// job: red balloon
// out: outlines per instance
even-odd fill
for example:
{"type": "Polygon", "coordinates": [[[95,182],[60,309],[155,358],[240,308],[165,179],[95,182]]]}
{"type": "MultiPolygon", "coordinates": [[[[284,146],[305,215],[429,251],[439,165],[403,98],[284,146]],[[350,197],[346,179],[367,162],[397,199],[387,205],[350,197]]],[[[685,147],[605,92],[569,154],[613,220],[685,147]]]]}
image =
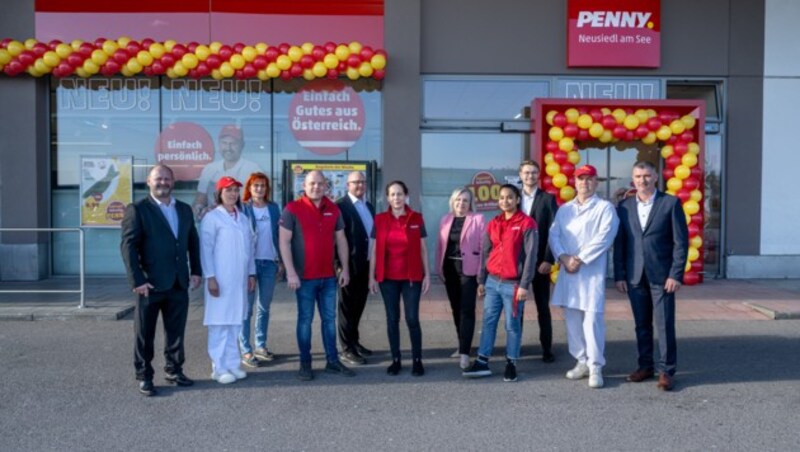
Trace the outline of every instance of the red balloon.
{"type": "Polygon", "coordinates": [[[16,60],[13,60],[6,64],[3,70],[5,74],[12,77],[17,75],[22,72],[24,68],[20,62],[16,60]]]}
{"type": "Polygon", "coordinates": [[[661,119],[662,123],[668,124],[672,122],[674,120],[680,118],[680,116],[677,112],[669,110],[666,110],[659,113],[658,112],[658,117],[661,119]]]}
{"type": "Polygon", "coordinates": [[[176,44],[173,48],[172,50],[172,54],[178,59],[182,58],[182,56],[189,52],[185,45],[180,44],[176,44]]]}
{"type": "Polygon", "coordinates": [[[690,271],[694,272],[698,272],[702,271],[704,266],[702,261],[699,259],[692,262],[691,263],[691,269],[690,271]]]}
{"type": "Polygon", "coordinates": [[[699,212],[692,215],[691,216],[691,224],[695,224],[698,228],[703,226],[704,222],[704,219],[702,211],[699,212]]]}
{"type": "Polygon", "coordinates": [[[377,80],[382,80],[385,76],[385,69],[381,69],[379,70],[374,70],[372,77],[377,80]]]}
{"type": "Polygon", "coordinates": [[[142,72],[145,76],[150,77],[151,77],[158,74],[154,74],[154,73],[151,66],[145,66],[144,68],[143,66],[142,72]]]}
{"type": "Polygon", "coordinates": [[[55,50],[58,45],[63,43],[61,42],[63,41],[56,39],[52,40],[48,43],[49,50],[55,50]]]}
{"type": "MultiPolygon", "coordinates": [[[[211,70],[218,68],[222,63],[222,59],[219,55],[214,54],[210,55],[209,55],[205,62],[211,70]]],[[[265,57],[260,56],[255,58],[257,59],[256,60],[260,57],[265,59],[265,57]]]]}
{"type": "Polygon", "coordinates": [[[351,67],[356,68],[360,66],[361,62],[362,62],[360,57],[356,54],[351,54],[347,59],[346,61],[348,66],[351,67]]]}
{"type": "MultiPolygon", "coordinates": [[[[333,68],[332,69],[328,69],[328,71],[326,77],[329,79],[334,80],[338,79],[339,73],[337,69],[333,68]]],[[[374,75],[379,71],[375,71],[372,76],[376,76],[374,75]]],[[[383,78],[383,74],[382,73],[381,78],[383,78]]]]}
{"type": "Polygon", "coordinates": [[[326,54],[329,53],[334,53],[337,46],[337,44],[331,41],[327,41],[323,46],[326,52],[326,54]]]}
{"type": "Polygon", "coordinates": [[[698,179],[698,180],[702,180],[703,175],[703,171],[698,164],[690,169],[691,173],[691,177],[694,177],[698,179]]]}
{"type": "Polygon", "coordinates": [[[101,46],[108,40],[105,38],[101,37],[96,39],[95,38],[94,43],[95,47],[99,49],[103,47],[101,46]]]}
{"type": "Polygon", "coordinates": [[[672,155],[666,159],[666,162],[669,167],[674,169],[676,167],[682,163],[681,158],[682,157],[675,154],[672,155]]]}
{"type": "Polygon", "coordinates": [[[566,203],[560,196],[560,190],[559,192],[553,193],[552,193],[556,199],[557,206],[559,206],[559,207],[566,203]]]}
{"type": "Polygon", "coordinates": [[[634,131],[627,130],[625,134],[625,138],[623,138],[627,141],[632,141],[635,139],[635,135],[634,131]]]}
{"type": "Polygon", "coordinates": [[[269,46],[265,52],[264,56],[267,58],[268,62],[274,62],[280,54],[280,53],[279,49],[273,46],[269,46]]]}
{"type": "Polygon", "coordinates": [[[166,53],[160,58],[161,63],[165,66],[165,70],[172,67],[175,63],[175,58],[172,54],[166,53]]]}
{"type": "Polygon", "coordinates": [[[197,48],[199,45],[199,43],[195,41],[190,41],[186,46],[188,50],[190,53],[194,53],[197,48]]]}
{"type": "Polygon", "coordinates": [[[689,272],[684,274],[683,280],[683,284],[687,286],[692,286],[700,283],[701,282],[701,278],[699,274],[700,273],[693,272],[689,272]]]}
{"type": "Polygon", "coordinates": [[[76,52],[69,55],[66,59],[66,61],[71,67],[76,68],[82,65],[85,58],[80,54],[76,52]]]}
{"type": "Polygon", "coordinates": [[[690,191],[698,188],[700,184],[698,180],[694,177],[690,177],[684,180],[683,179],[683,183],[682,187],[690,191]]]}
{"type": "Polygon", "coordinates": [[[562,113],[557,113],[553,118],[553,124],[556,126],[561,127],[563,128],[568,122],[566,116],[562,113]]]}
{"type": "Polygon", "coordinates": [[[0,48],[7,48],[8,44],[13,40],[10,38],[4,38],[4,39],[0,41],[0,48]]]}
{"type": "Polygon", "coordinates": [[[187,75],[190,78],[195,79],[199,79],[200,77],[199,73],[197,71],[195,67],[194,69],[190,69],[187,75]]]}
{"type": "MultiPolygon", "coordinates": [[[[268,62],[267,58],[263,55],[259,55],[254,58],[252,65],[257,69],[264,69],[268,66],[268,62]]],[[[313,61],[312,64],[313,66],[313,61]]]]}
{"type": "Polygon", "coordinates": [[[552,177],[548,175],[545,175],[541,180],[543,186],[546,190],[553,187],[552,181],[552,177]]]}
{"type": "Polygon", "coordinates": [[[290,67],[289,71],[292,77],[299,77],[303,75],[303,67],[298,63],[292,63],[294,64],[290,67]]]}
{"type": "Polygon", "coordinates": [[[321,61],[325,58],[326,53],[325,49],[322,46],[316,45],[312,48],[311,54],[312,58],[316,61],[321,61]]]}
{"type": "Polygon", "coordinates": [[[246,79],[246,77],[243,70],[241,69],[237,70],[235,70],[234,74],[234,78],[236,78],[238,80],[242,80],[246,79]]]}
{"type": "Polygon", "coordinates": [[[135,41],[130,41],[126,46],[125,48],[127,52],[131,55],[136,55],[143,48],[135,41]]]}
{"type": "Polygon", "coordinates": [[[601,123],[604,128],[608,130],[613,130],[618,125],[616,120],[613,116],[609,115],[606,115],[602,117],[601,123]]]}
{"type": "Polygon", "coordinates": [[[662,171],[663,180],[668,180],[673,177],[674,177],[674,169],[667,166],[665,166],[662,171]]]}
{"type": "Polygon", "coordinates": [[[278,48],[281,54],[287,54],[289,49],[291,48],[291,45],[287,43],[283,42],[285,43],[280,43],[278,46],[278,48]]]}
{"type": "Polygon", "coordinates": [[[115,61],[119,64],[122,65],[126,64],[130,58],[130,57],[127,51],[122,49],[118,49],[113,53],[112,58],[115,61]]]}
{"type": "Polygon", "coordinates": [[[363,61],[368,61],[373,57],[375,53],[371,47],[369,46],[363,46],[359,54],[363,61]]]}
{"type": "Polygon", "coordinates": [[[100,72],[106,76],[110,76],[115,74],[120,70],[120,65],[115,61],[109,58],[101,67],[100,72]]]}
{"type": "Polygon", "coordinates": [[[602,112],[600,109],[594,108],[589,111],[589,114],[592,118],[594,122],[599,122],[602,120],[603,116],[602,112]]]}
{"type": "Polygon", "coordinates": [[[559,151],[559,149],[558,142],[554,141],[548,141],[545,145],[545,149],[549,152],[555,153],[555,152],[559,151]]]}
{"type": "Polygon", "coordinates": [[[553,155],[554,159],[559,165],[563,165],[563,164],[568,162],[568,156],[566,152],[560,150],[553,153],[555,154],[553,155]]]}
{"type": "Polygon", "coordinates": [[[300,60],[299,62],[302,67],[306,69],[309,69],[313,67],[316,62],[312,56],[310,55],[303,55],[300,60]]]}
{"type": "Polygon", "coordinates": [[[155,43],[155,40],[154,40],[150,38],[146,38],[141,41],[141,47],[144,49],[149,49],[150,46],[155,43]]]}
{"type": "Polygon", "coordinates": [[[564,133],[565,136],[570,137],[576,137],[578,132],[578,126],[575,124],[566,124],[563,129],[564,133]]]}
{"type": "Polygon", "coordinates": [[[347,66],[346,62],[342,61],[340,61],[336,69],[340,72],[346,72],[347,68],[347,66]]]}
{"type": "Polygon", "coordinates": [[[689,190],[685,188],[681,188],[676,194],[676,198],[677,196],[683,204],[684,203],[690,199],[691,195],[689,190]]]}
{"type": "Polygon", "coordinates": [[[290,74],[288,70],[282,70],[280,74],[280,78],[283,80],[288,81],[292,79],[292,75],[290,74]]]}
{"type": "Polygon", "coordinates": [[[47,46],[43,43],[38,43],[34,44],[33,48],[31,49],[33,53],[34,53],[36,57],[40,57],[41,56],[49,50],[47,46]]]}
{"type": "Polygon", "coordinates": [[[673,149],[676,155],[682,156],[687,153],[688,149],[687,143],[683,141],[678,141],[673,145],[673,149]]]}
{"type": "Polygon", "coordinates": [[[615,138],[620,139],[625,139],[627,130],[623,125],[617,125],[612,129],[612,134],[615,138]]]}
{"type": "Polygon", "coordinates": [[[17,56],[17,60],[25,67],[26,67],[32,64],[36,61],[36,56],[31,50],[27,50],[22,52],[17,56]]]}
{"type": "Polygon", "coordinates": [[[233,50],[237,53],[241,54],[243,49],[245,48],[245,44],[240,42],[238,42],[233,45],[233,50]]]}
{"type": "Polygon", "coordinates": [[[149,67],[154,75],[160,75],[165,73],[166,69],[163,63],[159,60],[154,60],[153,63],[149,67]]]}
{"type": "Polygon", "coordinates": [[[80,45],[78,50],[77,53],[81,55],[85,58],[86,58],[90,57],[91,53],[97,48],[90,43],[85,42],[80,45]]]}
{"type": "Polygon", "coordinates": [[[575,187],[575,179],[574,175],[570,175],[568,178],[568,185],[575,187]]]}
{"type": "Polygon", "coordinates": [[[220,57],[224,61],[228,61],[233,54],[233,50],[230,46],[226,45],[222,45],[220,48],[218,53],[220,57]]]}
{"type": "Polygon", "coordinates": [[[637,138],[644,138],[650,131],[645,125],[641,125],[635,130],[635,134],[637,138]]]}
{"type": "Polygon", "coordinates": [[[584,141],[592,139],[588,131],[589,130],[581,129],[579,131],[578,129],[577,139],[583,141],[584,141]]]}
{"type": "Polygon", "coordinates": [[[561,165],[561,172],[567,176],[570,177],[568,176],[574,175],[573,174],[575,170],[575,166],[571,163],[567,162],[561,165]]]}
{"type": "Polygon", "coordinates": [[[700,234],[701,230],[701,228],[697,225],[693,223],[688,224],[689,237],[692,237],[700,234]]]}
{"type": "Polygon", "coordinates": [[[685,130],[680,136],[680,140],[681,140],[688,143],[694,141],[695,136],[693,132],[689,130],[685,130]]]}
{"type": "Polygon", "coordinates": [[[550,187],[545,189],[545,191],[556,197],[557,202],[559,199],[560,201],[560,190],[557,188],[553,186],[550,187]]]}
{"type": "Polygon", "coordinates": [[[654,132],[658,130],[662,125],[663,124],[661,120],[657,117],[652,117],[647,120],[646,125],[646,126],[649,130],[654,132]]]}
{"type": "Polygon", "coordinates": [[[674,144],[678,141],[678,137],[674,135],[673,135],[665,142],[669,144],[674,144]]]}
{"type": "Polygon", "coordinates": [[[207,62],[200,62],[196,68],[194,70],[196,71],[199,78],[207,76],[211,72],[211,68],[208,66],[207,62]]]}
{"type": "Polygon", "coordinates": [[[252,63],[247,63],[242,69],[245,78],[252,78],[256,76],[258,71],[254,66],[252,63]]]}

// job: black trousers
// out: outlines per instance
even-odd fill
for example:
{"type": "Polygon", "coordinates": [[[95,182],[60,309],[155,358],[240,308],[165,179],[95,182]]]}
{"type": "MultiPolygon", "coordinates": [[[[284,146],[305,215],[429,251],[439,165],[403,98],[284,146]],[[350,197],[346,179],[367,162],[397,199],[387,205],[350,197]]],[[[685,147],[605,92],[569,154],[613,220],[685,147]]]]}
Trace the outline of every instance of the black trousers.
{"type": "Polygon", "coordinates": [[[532,287],[537,313],[539,329],[539,339],[543,353],[547,353],[551,352],[552,346],[552,320],[549,306],[551,283],[549,274],[542,274],[537,271],[532,282],[532,287]]]}
{"type": "Polygon", "coordinates": [[[459,353],[469,355],[474,335],[476,312],[477,280],[476,276],[464,276],[457,267],[455,260],[446,258],[443,267],[443,273],[447,295],[449,300],[459,341],[459,353]]]}
{"type": "Polygon", "coordinates": [[[165,364],[164,371],[169,374],[182,372],[182,367],[185,360],[184,347],[184,335],[188,312],[189,298],[187,289],[179,287],[176,282],[174,287],[166,291],[156,291],[150,290],[148,297],[139,296],[137,302],[135,310],[134,328],[135,336],[134,361],[136,376],[136,380],[149,380],[153,378],[154,371],[151,364],[154,354],[154,339],[159,313],[161,313],[164,327],[164,352],[165,364]]]}
{"type": "Polygon", "coordinates": [[[400,301],[402,296],[405,320],[409,331],[409,336],[412,348],[412,359],[421,359],[422,343],[422,335],[419,317],[419,307],[421,295],[421,281],[412,282],[407,280],[386,280],[379,284],[381,293],[385,304],[387,324],[387,334],[392,358],[396,360],[401,359],[399,326],[400,316],[400,301]]]}
{"type": "Polygon", "coordinates": [[[355,352],[359,341],[359,333],[358,329],[361,318],[363,314],[369,293],[368,283],[369,277],[367,270],[358,273],[352,274],[348,285],[340,289],[340,295],[338,309],[338,332],[340,341],[343,351],[348,351],[355,352]]]}
{"type": "Polygon", "coordinates": [[[650,283],[644,272],[638,285],[629,284],[628,291],[634,318],[638,352],[638,369],[655,369],[660,373],[674,375],[676,370],[677,352],[675,329],[675,292],[668,293],[664,290],[664,286],[650,283]],[[658,334],[659,360],[654,362],[654,324],[658,334]]]}

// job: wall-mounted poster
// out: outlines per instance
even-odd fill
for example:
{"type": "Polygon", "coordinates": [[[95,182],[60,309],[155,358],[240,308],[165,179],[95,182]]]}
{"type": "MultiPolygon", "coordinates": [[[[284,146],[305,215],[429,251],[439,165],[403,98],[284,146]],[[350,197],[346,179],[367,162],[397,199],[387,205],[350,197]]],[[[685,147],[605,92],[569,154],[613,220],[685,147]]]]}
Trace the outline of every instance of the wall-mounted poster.
{"type": "Polygon", "coordinates": [[[119,227],[123,218],[126,206],[132,202],[132,166],[133,160],[132,156],[96,157],[82,156],[80,162],[80,184],[79,197],[81,217],[81,227],[119,227]]]}
{"type": "Polygon", "coordinates": [[[374,189],[376,165],[375,161],[284,161],[284,167],[285,204],[304,195],[303,183],[306,175],[309,171],[318,170],[325,176],[328,187],[327,195],[331,200],[335,201],[347,194],[347,177],[353,171],[360,171],[365,174],[367,181],[367,190],[366,197],[368,201],[374,202],[374,189]]]}

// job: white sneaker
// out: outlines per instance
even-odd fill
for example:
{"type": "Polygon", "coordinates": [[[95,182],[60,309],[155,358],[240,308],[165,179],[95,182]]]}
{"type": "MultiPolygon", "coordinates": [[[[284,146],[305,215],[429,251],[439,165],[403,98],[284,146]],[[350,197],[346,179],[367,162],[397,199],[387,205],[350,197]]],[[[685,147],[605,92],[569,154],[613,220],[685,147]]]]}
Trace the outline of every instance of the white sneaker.
{"type": "Polygon", "coordinates": [[[604,382],[602,373],[602,369],[592,369],[590,373],[588,385],[591,388],[601,388],[604,386],[604,382]]]}
{"type": "Polygon", "coordinates": [[[456,349],[456,351],[452,354],[449,356],[452,358],[458,358],[460,355],[460,353],[458,349],[456,349]]]}
{"type": "Polygon", "coordinates": [[[230,369],[229,371],[238,381],[247,377],[247,373],[239,368],[234,368],[236,369],[230,369]]]}
{"type": "Polygon", "coordinates": [[[586,377],[590,375],[590,370],[588,366],[584,363],[578,362],[576,366],[572,369],[566,373],[566,378],[572,380],[578,380],[586,377]]]}
{"type": "Polygon", "coordinates": [[[221,384],[230,384],[236,382],[236,378],[233,374],[226,372],[222,373],[212,372],[211,378],[221,384]]]}
{"type": "Polygon", "coordinates": [[[461,354],[460,357],[460,369],[465,370],[469,368],[470,362],[469,355],[465,354],[461,354]]]}

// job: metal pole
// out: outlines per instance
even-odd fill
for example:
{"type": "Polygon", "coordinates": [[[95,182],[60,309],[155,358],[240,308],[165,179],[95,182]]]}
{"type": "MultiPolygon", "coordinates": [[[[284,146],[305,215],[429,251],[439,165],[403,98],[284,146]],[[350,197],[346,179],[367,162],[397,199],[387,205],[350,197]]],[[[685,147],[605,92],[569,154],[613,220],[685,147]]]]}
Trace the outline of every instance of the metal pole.
{"type": "Polygon", "coordinates": [[[79,260],[80,282],[80,300],[79,309],[85,308],[85,262],[84,235],[84,229],[78,229],[79,233],[79,260]]]}

